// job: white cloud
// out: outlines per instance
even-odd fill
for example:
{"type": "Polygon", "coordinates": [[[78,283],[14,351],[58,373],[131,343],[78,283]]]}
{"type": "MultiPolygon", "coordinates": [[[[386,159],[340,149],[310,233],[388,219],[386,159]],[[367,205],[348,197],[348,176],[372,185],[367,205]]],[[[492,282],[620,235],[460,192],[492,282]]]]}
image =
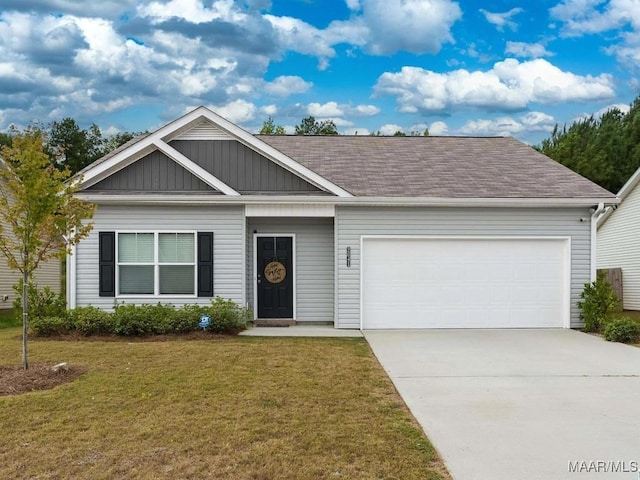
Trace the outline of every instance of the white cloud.
{"type": "Polygon", "coordinates": [[[466,135],[479,136],[511,136],[524,134],[534,132],[551,132],[555,126],[556,122],[553,116],[541,112],[535,111],[523,115],[516,119],[511,116],[504,116],[493,119],[485,119],[469,120],[459,129],[459,133],[466,135]]]}
{"type": "Polygon", "coordinates": [[[382,55],[394,53],[401,50],[416,53],[437,53],[443,43],[450,43],[454,41],[450,31],[454,23],[461,18],[462,12],[458,3],[448,0],[362,0],[363,19],[370,32],[369,39],[366,49],[372,53],[382,55]]]}
{"type": "Polygon", "coordinates": [[[316,103],[317,102],[310,103],[307,107],[307,112],[311,115],[315,117],[319,117],[323,118],[330,117],[339,117],[344,115],[344,111],[341,109],[335,101],[331,101],[324,104],[316,103]]]}
{"type": "Polygon", "coordinates": [[[245,19],[246,15],[238,11],[234,6],[233,0],[220,0],[212,2],[210,8],[206,7],[202,0],[171,0],[167,2],[152,2],[146,5],[139,6],[137,10],[141,17],[151,17],[153,23],[158,23],[173,18],[183,19],[194,24],[205,23],[220,19],[232,22],[239,22],[245,19]]]}
{"type": "Polygon", "coordinates": [[[306,109],[306,113],[315,117],[323,118],[336,117],[342,117],[346,115],[363,117],[364,116],[374,116],[380,113],[380,109],[374,105],[361,104],[356,106],[355,107],[347,104],[339,104],[334,101],[330,101],[323,104],[313,102],[307,105],[306,109]]]}
{"type": "Polygon", "coordinates": [[[271,95],[282,97],[285,97],[290,95],[303,93],[309,90],[313,86],[313,82],[307,82],[302,78],[298,76],[280,76],[265,85],[265,91],[271,95]]]}
{"type": "Polygon", "coordinates": [[[351,115],[358,116],[373,116],[379,114],[381,110],[377,106],[371,105],[366,105],[362,104],[352,108],[350,107],[347,108],[347,113],[351,115]]]}
{"type": "Polygon", "coordinates": [[[617,103],[615,104],[611,104],[597,111],[593,116],[600,117],[609,111],[613,109],[618,109],[621,113],[626,114],[630,111],[630,104],[617,103]]]}
{"type": "Polygon", "coordinates": [[[392,135],[395,133],[399,131],[404,132],[404,128],[402,126],[395,124],[384,124],[377,130],[379,131],[381,135],[392,135]]]}
{"type": "Polygon", "coordinates": [[[556,122],[553,116],[546,114],[542,112],[534,111],[535,112],[530,112],[520,117],[520,120],[523,126],[529,131],[538,131],[551,132],[555,126],[556,122]]]}
{"type": "Polygon", "coordinates": [[[322,58],[331,58],[335,56],[335,51],[327,34],[321,30],[299,19],[286,16],[276,16],[268,14],[263,16],[272,26],[278,38],[278,43],[285,49],[304,54],[316,56],[322,58]]]}
{"type": "Polygon", "coordinates": [[[345,2],[347,6],[348,9],[354,11],[360,10],[361,7],[360,0],[346,0],[345,2]]]}
{"type": "Polygon", "coordinates": [[[432,123],[428,127],[430,135],[435,136],[442,136],[447,135],[448,131],[448,127],[446,123],[441,121],[437,121],[432,123]]]}
{"type": "Polygon", "coordinates": [[[267,105],[260,107],[260,112],[269,116],[273,116],[277,114],[278,110],[278,108],[276,105],[272,104],[273,105],[267,105]]]}
{"type": "Polygon", "coordinates": [[[500,13],[495,12],[490,12],[484,9],[479,10],[485,17],[488,22],[496,26],[498,30],[502,31],[506,26],[512,30],[517,30],[517,24],[511,19],[516,15],[524,11],[522,8],[516,7],[506,12],[500,13]]]}
{"type": "Polygon", "coordinates": [[[531,43],[507,41],[505,50],[505,54],[510,54],[518,57],[527,58],[539,58],[554,55],[548,51],[542,43],[531,43]]]}
{"type": "Polygon", "coordinates": [[[321,121],[330,120],[338,127],[352,127],[354,124],[350,121],[346,119],[339,117],[334,117],[328,118],[324,117],[326,118],[322,118],[318,119],[321,121]]]}
{"type": "Polygon", "coordinates": [[[371,134],[370,130],[366,128],[358,127],[351,127],[342,131],[343,136],[344,135],[350,135],[367,136],[371,134]]]}
{"type": "Polygon", "coordinates": [[[539,59],[521,62],[515,59],[507,59],[495,64],[490,71],[468,71],[464,69],[455,70],[447,73],[438,73],[416,67],[403,67],[399,73],[386,72],[380,76],[374,90],[379,95],[394,95],[402,112],[411,113],[421,112],[433,113],[462,108],[480,108],[506,111],[524,109],[531,103],[552,104],[569,101],[580,102],[606,99],[614,97],[613,78],[608,74],[582,76],[561,70],[544,59],[539,59]]]}
{"type": "Polygon", "coordinates": [[[441,48],[442,44],[455,42],[449,30],[462,15],[459,5],[451,0],[348,0],[347,5],[351,10],[359,12],[346,21],[333,21],[323,30],[297,18],[265,14],[264,18],[270,23],[276,33],[279,43],[283,48],[304,54],[318,57],[318,69],[323,70],[328,67],[328,61],[336,55],[334,45],[345,44],[364,48],[368,53],[376,55],[386,55],[401,51],[416,53],[437,53],[441,48]]]}
{"type": "Polygon", "coordinates": [[[510,117],[501,117],[494,120],[483,119],[477,120],[469,120],[459,130],[463,135],[478,136],[511,136],[518,133],[521,133],[524,129],[523,125],[510,117]]]}
{"type": "Polygon", "coordinates": [[[255,118],[256,110],[256,105],[241,99],[239,99],[220,106],[213,106],[210,108],[219,115],[232,122],[238,124],[242,124],[250,121],[255,118]]]}
{"type": "Polygon", "coordinates": [[[627,24],[632,25],[636,30],[640,25],[640,8],[636,0],[564,0],[550,10],[551,17],[562,22],[562,34],[566,36],[581,36],[587,34],[599,33],[615,29],[627,24]]]}

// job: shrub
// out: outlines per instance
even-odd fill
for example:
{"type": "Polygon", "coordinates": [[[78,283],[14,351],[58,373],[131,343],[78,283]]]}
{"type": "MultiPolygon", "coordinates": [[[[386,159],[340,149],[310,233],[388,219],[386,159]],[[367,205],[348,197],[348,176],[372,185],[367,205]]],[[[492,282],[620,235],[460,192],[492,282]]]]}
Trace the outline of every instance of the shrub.
{"type": "Polygon", "coordinates": [[[155,321],[149,305],[145,305],[137,306],[133,304],[120,304],[115,307],[113,314],[114,333],[118,335],[129,336],[145,336],[154,333],[155,329],[154,323],[155,321]]]}
{"type": "Polygon", "coordinates": [[[179,309],[170,304],[143,305],[121,304],[115,306],[112,314],[95,307],[79,307],[65,314],[37,317],[42,321],[34,321],[33,332],[39,336],[52,335],[74,330],[84,335],[114,334],[124,336],[144,336],[157,334],[184,333],[199,330],[201,315],[205,314],[210,316],[211,322],[206,330],[213,333],[235,334],[245,329],[250,318],[250,311],[239,306],[231,300],[224,300],[218,297],[208,305],[185,305],[179,309]]]}
{"type": "MultiPolygon", "coordinates": [[[[29,315],[31,318],[38,317],[63,317],[67,315],[65,295],[54,293],[49,286],[45,286],[42,290],[38,290],[34,284],[29,283],[28,288],[29,315]]],[[[20,280],[13,288],[16,293],[16,297],[14,301],[14,306],[16,314],[16,318],[22,317],[22,278],[20,280]]]]}
{"type": "Polygon", "coordinates": [[[581,311],[580,317],[584,322],[584,330],[588,332],[600,332],[609,316],[613,312],[619,309],[619,301],[611,286],[607,280],[605,272],[600,272],[597,277],[596,281],[589,284],[585,284],[584,289],[580,296],[584,300],[577,303],[581,311]]]}
{"type": "Polygon", "coordinates": [[[68,316],[73,327],[80,333],[85,336],[92,335],[101,335],[113,333],[114,326],[112,316],[107,312],[92,306],[78,307],[69,311],[68,316]]]}
{"type": "Polygon", "coordinates": [[[220,297],[216,297],[204,310],[211,317],[211,321],[206,330],[215,333],[237,333],[247,328],[247,323],[250,319],[250,312],[248,309],[241,307],[231,300],[225,300],[220,297]]]}
{"type": "Polygon", "coordinates": [[[69,318],[65,317],[33,317],[29,323],[30,328],[33,334],[37,336],[44,336],[57,335],[67,333],[73,329],[73,325],[69,318]]]}
{"type": "Polygon", "coordinates": [[[632,343],[638,341],[640,338],[640,323],[634,321],[628,317],[622,317],[609,322],[604,329],[604,338],[609,341],[628,343],[632,343]]]}
{"type": "Polygon", "coordinates": [[[175,312],[173,323],[174,333],[182,333],[194,331],[200,329],[199,324],[201,315],[205,313],[205,306],[188,304],[175,312]]]}

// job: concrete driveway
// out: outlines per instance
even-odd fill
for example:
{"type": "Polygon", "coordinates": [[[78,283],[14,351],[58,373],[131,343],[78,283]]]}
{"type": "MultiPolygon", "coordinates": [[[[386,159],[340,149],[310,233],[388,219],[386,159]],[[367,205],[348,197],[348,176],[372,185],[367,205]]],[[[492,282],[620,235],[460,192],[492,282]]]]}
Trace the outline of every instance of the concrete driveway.
{"type": "Polygon", "coordinates": [[[606,342],[596,337],[574,331],[559,330],[457,330],[365,331],[365,337],[407,404],[443,458],[455,480],[582,479],[639,479],[640,461],[640,348],[606,342]]]}

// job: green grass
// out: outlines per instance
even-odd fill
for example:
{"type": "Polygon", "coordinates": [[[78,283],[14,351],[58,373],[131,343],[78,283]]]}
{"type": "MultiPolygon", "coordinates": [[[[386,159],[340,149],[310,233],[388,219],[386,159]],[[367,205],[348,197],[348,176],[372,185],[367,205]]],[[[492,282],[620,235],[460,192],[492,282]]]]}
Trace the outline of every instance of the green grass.
{"type": "MultiPolygon", "coordinates": [[[[30,342],[31,363],[62,362],[87,366],[89,371],[77,380],[52,390],[0,398],[0,469],[0,478],[28,478],[253,479],[432,479],[449,478],[445,468],[363,339],[223,337],[210,340],[147,342],[116,342],[35,340],[30,342]]],[[[0,330],[0,365],[20,363],[19,329],[0,330]]]]}
{"type": "Polygon", "coordinates": [[[0,329],[2,329],[20,326],[21,325],[21,321],[15,318],[15,313],[13,309],[0,309],[0,329]]]}

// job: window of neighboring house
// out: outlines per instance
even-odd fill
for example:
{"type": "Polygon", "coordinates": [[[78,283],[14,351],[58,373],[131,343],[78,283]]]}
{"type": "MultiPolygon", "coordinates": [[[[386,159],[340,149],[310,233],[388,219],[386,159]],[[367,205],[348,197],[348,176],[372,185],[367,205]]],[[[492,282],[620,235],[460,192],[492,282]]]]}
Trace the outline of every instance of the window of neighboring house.
{"type": "Polygon", "coordinates": [[[166,233],[162,232],[144,233],[128,233],[118,233],[117,249],[118,271],[118,294],[123,295],[195,295],[196,270],[195,241],[195,233],[166,233]]]}

